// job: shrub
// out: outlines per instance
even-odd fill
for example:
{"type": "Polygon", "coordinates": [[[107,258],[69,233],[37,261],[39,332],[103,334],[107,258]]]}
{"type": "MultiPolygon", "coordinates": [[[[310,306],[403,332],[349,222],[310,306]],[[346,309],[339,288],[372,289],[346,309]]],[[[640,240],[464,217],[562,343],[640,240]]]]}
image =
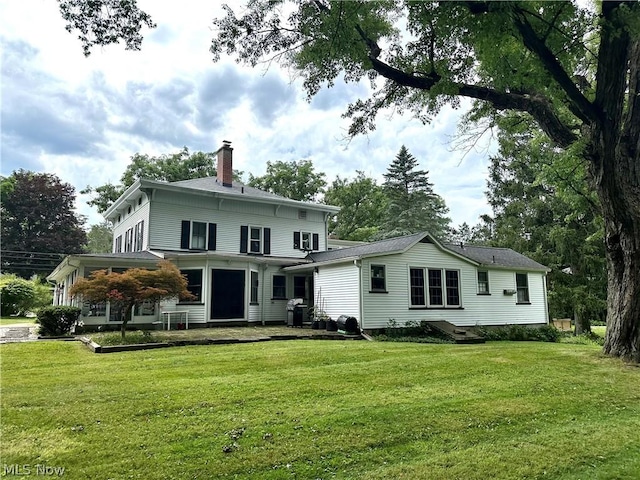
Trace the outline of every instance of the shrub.
{"type": "Polygon", "coordinates": [[[597,335],[593,333],[587,333],[580,335],[574,335],[570,332],[567,332],[558,340],[562,343],[572,344],[589,345],[593,345],[604,346],[604,338],[597,335]]]}
{"type": "Polygon", "coordinates": [[[33,302],[30,309],[36,311],[44,307],[51,306],[53,299],[53,289],[50,285],[45,282],[43,283],[38,277],[34,277],[31,281],[34,286],[34,292],[35,294],[33,302]]]}
{"type": "Polygon", "coordinates": [[[154,337],[150,331],[135,331],[128,334],[124,340],[119,333],[105,333],[93,336],[91,339],[103,346],[127,345],[132,344],[142,344],[159,342],[154,337]]]}
{"type": "Polygon", "coordinates": [[[0,315],[7,316],[19,314],[24,314],[30,311],[35,311],[39,308],[52,304],[52,298],[51,287],[36,277],[31,280],[27,280],[12,274],[0,276],[0,315]]]}
{"type": "Polygon", "coordinates": [[[476,331],[488,341],[532,341],[557,342],[562,333],[552,325],[546,325],[539,327],[528,327],[520,325],[510,325],[502,327],[496,327],[492,328],[480,327],[476,331]]]}
{"type": "Polygon", "coordinates": [[[33,283],[27,280],[18,277],[14,275],[4,275],[0,281],[0,308],[2,317],[26,312],[30,309],[36,297],[36,292],[33,283]]]}
{"type": "Polygon", "coordinates": [[[37,321],[40,325],[39,331],[40,335],[53,336],[68,335],[73,325],[75,325],[80,315],[81,310],[77,307],[65,306],[48,306],[40,309],[37,315],[37,321]]]}
{"type": "Polygon", "coordinates": [[[551,325],[545,325],[534,330],[536,335],[540,341],[549,342],[557,342],[562,334],[555,326],[551,325]]]}

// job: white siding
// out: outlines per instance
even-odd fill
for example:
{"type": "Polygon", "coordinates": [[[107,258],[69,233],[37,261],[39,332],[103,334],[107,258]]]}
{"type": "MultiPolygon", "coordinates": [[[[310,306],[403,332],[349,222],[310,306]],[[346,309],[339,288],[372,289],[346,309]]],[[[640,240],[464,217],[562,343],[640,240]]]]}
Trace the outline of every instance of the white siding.
{"type": "Polygon", "coordinates": [[[503,290],[507,289],[516,290],[515,271],[495,269],[489,269],[490,295],[477,295],[477,271],[475,266],[463,260],[439,250],[435,245],[419,243],[403,254],[391,255],[363,260],[361,272],[363,303],[364,328],[385,328],[391,318],[400,323],[424,320],[444,320],[459,326],[520,324],[537,324],[546,323],[546,301],[544,289],[544,275],[539,272],[528,272],[530,304],[524,305],[516,305],[516,295],[504,295],[503,290]],[[409,309],[409,267],[441,268],[459,271],[461,303],[462,308],[409,309]],[[387,293],[370,293],[370,264],[385,265],[387,293]]]}
{"type": "Polygon", "coordinates": [[[143,241],[142,250],[147,249],[149,244],[149,223],[148,219],[149,215],[149,202],[144,202],[139,206],[136,204],[131,206],[132,210],[131,214],[127,214],[125,209],[125,211],[121,213],[122,220],[114,226],[113,233],[113,247],[115,247],[116,238],[121,235],[123,250],[124,251],[125,234],[128,229],[133,228],[135,232],[135,227],[142,219],[144,223],[143,241]]]}
{"type": "Polygon", "coordinates": [[[359,268],[353,262],[337,265],[331,265],[320,268],[314,276],[314,281],[316,294],[315,298],[317,303],[318,295],[326,313],[334,320],[341,315],[354,316],[362,326],[360,315],[359,278],[359,268]]]}
{"type": "Polygon", "coordinates": [[[272,205],[266,205],[249,201],[243,202],[231,200],[220,201],[206,197],[179,195],[165,192],[156,192],[150,211],[149,225],[150,249],[166,249],[175,250],[180,249],[181,221],[187,220],[217,224],[217,252],[228,253],[240,253],[240,227],[246,225],[271,228],[271,256],[282,256],[304,258],[307,253],[301,250],[293,248],[293,231],[307,231],[319,235],[319,250],[326,249],[326,242],[324,218],[317,212],[307,211],[307,220],[298,220],[298,208],[284,207],[278,208],[272,205]]]}
{"type": "MultiPolygon", "coordinates": [[[[272,278],[274,274],[282,274],[280,267],[259,265],[249,260],[231,261],[210,259],[206,260],[191,260],[179,259],[177,263],[179,269],[194,269],[203,268],[202,304],[198,305],[181,304],[177,305],[168,304],[164,307],[169,310],[189,310],[190,325],[197,322],[216,322],[211,319],[211,275],[213,269],[228,269],[245,271],[245,317],[237,320],[257,323],[268,322],[286,322],[286,306],[287,300],[277,300],[271,298],[272,288],[272,278]],[[250,271],[258,271],[258,305],[251,305],[250,298],[250,271]]],[[[287,289],[293,282],[287,277],[287,289]]]]}

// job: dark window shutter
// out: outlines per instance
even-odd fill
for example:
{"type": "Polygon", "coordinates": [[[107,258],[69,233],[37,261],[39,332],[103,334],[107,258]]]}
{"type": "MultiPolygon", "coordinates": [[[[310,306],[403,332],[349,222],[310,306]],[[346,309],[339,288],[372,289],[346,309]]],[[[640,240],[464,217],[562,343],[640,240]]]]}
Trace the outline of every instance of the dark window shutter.
{"type": "Polygon", "coordinates": [[[270,246],[271,234],[271,229],[265,227],[263,230],[264,241],[263,250],[263,254],[270,254],[271,252],[270,246]]]}
{"type": "Polygon", "coordinates": [[[296,231],[297,232],[293,232],[293,248],[295,249],[299,249],[300,247],[300,232],[296,231]]]}
{"type": "Polygon", "coordinates": [[[139,229],[139,250],[141,251],[143,250],[144,240],[144,221],[143,219],[140,223],[139,229]]]}
{"type": "Polygon", "coordinates": [[[216,237],[217,231],[217,224],[213,223],[209,223],[208,226],[208,242],[207,249],[210,250],[216,250],[217,241],[216,237]]]}
{"type": "Polygon", "coordinates": [[[181,243],[180,248],[183,249],[189,249],[190,237],[190,221],[184,221],[183,219],[182,223],[181,238],[181,243]]]}
{"type": "Polygon", "coordinates": [[[240,233],[240,253],[247,253],[248,241],[248,226],[241,226],[240,233]]]}
{"type": "Polygon", "coordinates": [[[315,233],[314,232],[312,239],[312,249],[315,251],[319,250],[319,234],[315,233]]]}

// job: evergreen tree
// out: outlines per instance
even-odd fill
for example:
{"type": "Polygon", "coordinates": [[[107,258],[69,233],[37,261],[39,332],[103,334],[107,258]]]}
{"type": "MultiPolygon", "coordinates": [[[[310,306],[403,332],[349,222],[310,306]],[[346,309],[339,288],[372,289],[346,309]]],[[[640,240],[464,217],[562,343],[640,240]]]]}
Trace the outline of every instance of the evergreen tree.
{"type": "Polygon", "coordinates": [[[388,202],[388,207],[383,227],[384,231],[382,237],[392,237],[426,231],[439,238],[443,238],[447,236],[449,230],[450,218],[447,217],[448,209],[443,199],[433,191],[433,184],[428,181],[428,171],[417,170],[418,161],[403,145],[384,175],[385,179],[384,187],[388,202]]]}

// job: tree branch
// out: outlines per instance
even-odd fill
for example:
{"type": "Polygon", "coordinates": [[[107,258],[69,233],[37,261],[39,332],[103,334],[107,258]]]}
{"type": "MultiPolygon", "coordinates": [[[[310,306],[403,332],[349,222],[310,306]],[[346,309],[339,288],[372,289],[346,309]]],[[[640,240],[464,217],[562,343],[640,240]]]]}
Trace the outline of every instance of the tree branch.
{"type": "MultiPolygon", "coordinates": [[[[477,85],[458,84],[457,87],[459,95],[488,102],[495,108],[499,110],[515,110],[527,112],[534,117],[548,136],[561,147],[567,147],[578,139],[576,134],[559,119],[549,101],[542,96],[516,93],[502,92],[490,88],[477,85]]],[[[441,77],[436,73],[425,76],[417,76],[407,73],[370,56],[374,70],[387,79],[402,86],[430,91],[438,82],[441,77]]]]}
{"type": "Polygon", "coordinates": [[[523,10],[516,8],[514,10],[514,24],[518,30],[522,37],[525,47],[537,56],[547,70],[566,94],[570,102],[569,107],[572,112],[580,119],[589,124],[598,121],[600,117],[597,110],[594,106],[580,91],[564,69],[556,57],[537,34],[527,19],[523,10]]]}
{"type": "MultiPolygon", "coordinates": [[[[539,95],[505,92],[477,85],[457,84],[458,94],[467,97],[489,102],[495,108],[499,110],[509,109],[527,112],[535,118],[548,136],[561,147],[566,147],[576,141],[577,137],[573,130],[559,119],[549,101],[545,98],[539,95]]],[[[378,59],[381,49],[373,39],[369,38],[360,26],[356,25],[356,29],[370,51],[368,56],[374,70],[383,77],[401,86],[429,91],[441,80],[441,76],[435,71],[426,75],[420,76],[400,70],[378,59]]],[[[486,6],[486,2],[471,2],[480,7],[486,6]]]]}

